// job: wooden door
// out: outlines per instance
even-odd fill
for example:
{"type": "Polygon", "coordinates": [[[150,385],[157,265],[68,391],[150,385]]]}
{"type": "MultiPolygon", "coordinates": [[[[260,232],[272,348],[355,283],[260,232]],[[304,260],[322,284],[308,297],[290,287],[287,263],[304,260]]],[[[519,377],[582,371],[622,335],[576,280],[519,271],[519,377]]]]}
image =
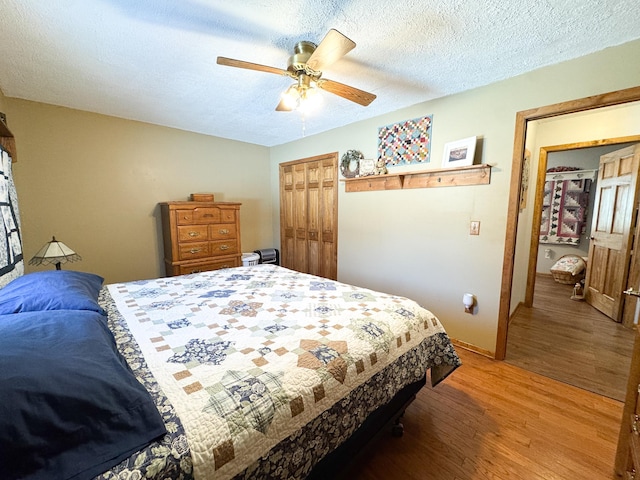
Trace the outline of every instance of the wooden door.
{"type": "Polygon", "coordinates": [[[631,249],[633,242],[633,232],[635,227],[638,190],[638,171],[640,164],[640,143],[611,153],[601,157],[597,183],[589,251],[589,258],[585,286],[585,298],[587,302],[614,320],[620,322],[624,297],[622,292],[625,288],[630,262],[631,249]]]}
{"type": "Polygon", "coordinates": [[[308,272],[308,250],[307,245],[308,239],[307,216],[308,211],[307,198],[307,165],[303,164],[298,164],[293,166],[294,174],[294,187],[292,211],[294,216],[293,221],[294,231],[293,252],[294,264],[286,267],[304,272],[308,272]]]}
{"type": "Polygon", "coordinates": [[[293,165],[280,165],[280,230],[281,234],[280,242],[281,246],[280,259],[283,266],[295,265],[293,257],[294,251],[294,213],[293,208],[294,204],[293,193],[294,189],[293,174],[293,165]]]}
{"type": "Polygon", "coordinates": [[[280,206],[281,228],[281,262],[284,267],[332,279],[337,279],[337,153],[334,153],[280,164],[280,206]]]}

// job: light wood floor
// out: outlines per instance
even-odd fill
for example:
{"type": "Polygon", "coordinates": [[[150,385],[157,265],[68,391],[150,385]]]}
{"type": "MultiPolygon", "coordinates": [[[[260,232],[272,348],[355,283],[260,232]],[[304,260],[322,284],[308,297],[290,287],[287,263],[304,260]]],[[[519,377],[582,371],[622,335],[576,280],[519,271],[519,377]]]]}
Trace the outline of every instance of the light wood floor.
{"type": "Polygon", "coordinates": [[[574,286],[556,283],[551,275],[537,275],[533,308],[519,307],[509,324],[506,359],[508,363],[624,402],[634,336],[633,330],[613,321],[583,301],[570,300],[574,286]]]}
{"type": "Polygon", "coordinates": [[[577,479],[602,480],[612,478],[615,450],[622,412],[622,403],[486,357],[458,348],[463,364],[444,381],[433,389],[428,386],[422,389],[407,410],[403,420],[405,431],[403,438],[394,438],[389,434],[380,438],[350,472],[349,480],[391,480],[395,479],[436,480],[573,480],[577,479]]]}

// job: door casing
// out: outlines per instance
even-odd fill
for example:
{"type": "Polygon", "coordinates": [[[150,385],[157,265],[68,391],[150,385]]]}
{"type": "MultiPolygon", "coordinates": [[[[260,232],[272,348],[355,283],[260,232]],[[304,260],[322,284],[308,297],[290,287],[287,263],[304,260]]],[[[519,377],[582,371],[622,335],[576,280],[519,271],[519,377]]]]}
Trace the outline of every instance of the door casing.
{"type": "Polygon", "coordinates": [[[511,291],[513,279],[521,185],[522,179],[527,125],[530,121],[599,108],[640,101],[640,86],[597,95],[522,111],[516,113],[514,145],[506,227],[498,321],[495,358],[499,360],[504,360],[506,352],[508,325],[510,313],[511,291]]]}
{"type": "Polygon", "coordinates": [[[640,142],[640,135],[636,136],[612,138],[592,141],[541,147],[540,150],[537,177],[534,208],[532,222],[528,267],[526,291],[524,305],[532,308],[535,289],[535,282],[537,267],[539,248],[540,225],[541,221],[544,190],[545,176],[547,168],[548,154],[563,151],[584,149],[593,147],[620,144],[631,142],[640,142]]]}

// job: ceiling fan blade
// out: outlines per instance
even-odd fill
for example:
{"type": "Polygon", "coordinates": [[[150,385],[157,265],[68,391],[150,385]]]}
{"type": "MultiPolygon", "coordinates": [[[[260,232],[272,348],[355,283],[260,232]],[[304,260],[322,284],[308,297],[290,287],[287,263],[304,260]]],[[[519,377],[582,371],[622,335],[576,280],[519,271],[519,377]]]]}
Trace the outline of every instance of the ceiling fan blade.
{"type": "Polygon", "coordinates": [[[283,99],[280,101],[276,108],[276,111],[291,111],[293,110],[289,104],[283,99]]]}
{"type": "Polygon", "coordinates": [[[317,72],[322,70],[339,59],[354,48],[357,44],[335,29],[331,29],[325,36],[314,52],[309,58],[306,63],[309,68],[317,72]]]}
{"type": "Polygon", "coordinates": [[[217,64],[227,66],[247,69],[252,70],[259,71],[281,75],[290,76],[289,72],[285,70],[279,68],[267,66],[239,60],[219,56],[217,59],[217,64]]]}
{"type": "Polygon", "coordinates": [[[341,83],[326,79],[319,79],[317,83],[318,87],[349,100],[364,106],[368,106],[376,97],[376,95],[341,83]]]}

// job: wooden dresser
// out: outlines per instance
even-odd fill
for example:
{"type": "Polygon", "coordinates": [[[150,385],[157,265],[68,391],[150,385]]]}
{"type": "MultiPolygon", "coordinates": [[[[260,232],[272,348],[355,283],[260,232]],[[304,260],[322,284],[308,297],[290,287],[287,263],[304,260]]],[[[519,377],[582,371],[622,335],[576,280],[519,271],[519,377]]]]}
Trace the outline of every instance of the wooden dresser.
{"type": "Polygon", "coordinates": [[[164,259],[167,276],[172,276],[238,266],[242,265],[242,259],[239,215],[240,203],[218,202],[175,201],[160,203],[163,229],[164,251],[164,259]]]}
{"type": "Polygon", "coordinates": [[[636,326],[636,333],[627,388],[621,428],[617,448],[615,470],[616,476],[625,480],[636,479],[640,479],[640,334],[639,327],[636,326]]]}

